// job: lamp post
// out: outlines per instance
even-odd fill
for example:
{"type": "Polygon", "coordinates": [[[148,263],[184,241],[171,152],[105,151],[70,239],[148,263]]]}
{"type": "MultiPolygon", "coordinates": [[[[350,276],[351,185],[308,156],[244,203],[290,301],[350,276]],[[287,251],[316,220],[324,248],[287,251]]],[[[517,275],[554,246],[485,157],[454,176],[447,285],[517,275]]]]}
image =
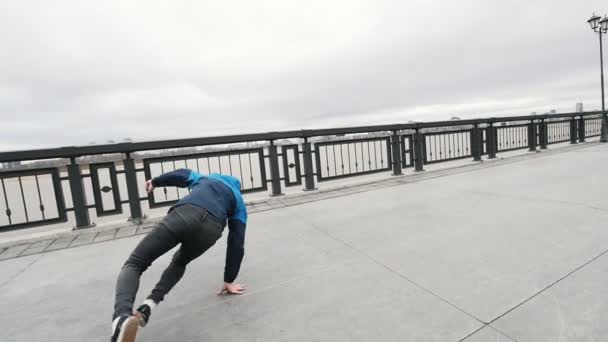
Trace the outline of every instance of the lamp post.
{"type": "Polygon", "coordinates": [[[600,51],[601,82],[602,106],[602,116],[601,135],[600,142],[608,142],[608,130],[607,123],[608,119],[605,107],[604,85],[603,62],[603,48],[602,35],[608,33],[608,17],[604,16],[604,19],[594,14],[591,18],[587,21],[593,31],[599,33],[600,51]]]}

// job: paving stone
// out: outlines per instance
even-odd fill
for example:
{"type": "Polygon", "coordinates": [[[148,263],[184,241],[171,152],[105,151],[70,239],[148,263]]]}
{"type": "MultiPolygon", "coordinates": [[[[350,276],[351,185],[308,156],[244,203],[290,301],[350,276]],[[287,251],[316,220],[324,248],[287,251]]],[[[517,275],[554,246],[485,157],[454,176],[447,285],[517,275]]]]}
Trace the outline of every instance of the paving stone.
{"type": "Polygon", "coordinates": [[[66,235],[58,238],[48,247],[46,251],[50,251],[62,249],[66,248],[74,241],[77,236],[75,235],[69,234],[71,235],[66,235]]]}
{"type": "Polygon", "coordinates": [[[45,251],[54,241],[56,239],[48,239],[50,240],[45,240],[36,242],[31,244],[24,252],[19,255],[23,256],[41,253],[45,251]]]}
{"type": "Polygon", "coordinates": [[[127,226],[129,227],[125,227],[119,228],[114,237],[115,238],[119,238],[131,236],[136,234],[137,228],[136,226],[127,226]]]}
{"type": "Polygon", "coordinates": [[[97,232],[81,232],[77,237],[71,244],[69,247],[73,247],[92,243],[95,238],[99,233],[97,232]]]}
{"type": "Polygon", "coordinates": [[[30,246],[30,243],[25,243],[27,244],[22,244],[14,246],[12,246],[4,250],[0,256],[0,260],[3,260],[13,258],[18,256],[26,249],[30,246]]]}
{"type": "Polygon", "coordinates": [[[100,232],[95,238],[94,241],[95,243],[109,240],[113,239],[117,231],[117,229],[110,229],[112,230],[108,230],[100,232]]]}

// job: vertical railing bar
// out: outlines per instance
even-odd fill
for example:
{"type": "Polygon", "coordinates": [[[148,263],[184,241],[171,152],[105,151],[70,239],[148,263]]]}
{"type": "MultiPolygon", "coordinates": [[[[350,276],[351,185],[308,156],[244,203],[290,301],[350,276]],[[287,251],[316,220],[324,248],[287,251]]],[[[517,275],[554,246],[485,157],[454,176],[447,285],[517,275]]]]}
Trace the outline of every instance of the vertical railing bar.
{"type": "MultiPolygon", "coordinates": [[[[162,161],[160,162],[161,170],[161,174],[162,174],[166,173],[164,171],[164,166],[162,161]]],[[[166,188],[163,188],[163,192],[165,197],[165,200],[168,200],[167,192],[166,188]]]]}
{"type": "Polygon", "coordinates": [[[443,156],[442,150],[443,148],[443,144],[442,139],[444,136],[442,133],[441,135],[437,135],[435,136],[437,143],[438,150],[438,154],[436,156],[436,160],[440,162],[443,156]]]}
{"type": "Polygon", "coordinates": [[[2,185],[3,193],[5,201],[5,202],[9,224],[12,224],[12,220],[11,215],[8,215],[8,214],[10,211],[11,213],[10,208],[8,201],[7,194],[5,186],[4,178],[0,178],[0,181],[2,185]]]}
{"type": "Polygon", "coordinates": [[[28,213],[27,206],[24,193],[21,176],[18,177],[18,178],[22,200],[24,206],[24,210],[26,221],[26,222],[30,222],[28,213]]]}
{"type": "Polygon", "coordinates": [[[439,156],[438,161],[440,161],[444,158],[445,152],[445,134],[442,134],[437,136],[438,143],[439,147],[439,156]]]}
{"type": "Polygon", "coordinates": [[[454,134],[450,133],[446,135],[446,140],[445,138],[447,145],[447,152],[446,156],[449,158],[452,158],[451,137],[452,139],[453,135],[454,134]]]}
{"type": "Polygon", "coordinates": [[[347,144],[347,150],[348,162],[349,174],[352,174],[352,161],[350,151],[350,145],[352,144],[347,144]]]}
{"type": "Polygon", "coordinates": [[[242,163],[242,154],[238,154],[239,162],[239,172],[242,190],[243,189],[245,188],[243,176],[242,163]]]}
{"type": "Polygon", "coordinates": [[[441,135],[435,135],[434,138],[437,151],[437,153],[435,156],[435,161],[440,161],[442,156],[441,135]]]}
{"type": "MultiPolygon", "coordinates": [[[[364,146],[367,146],[368,142],[365,143],[365,145],[362,141],[361,146],[361,152],[362,158],[363,172],[365,172],[365,165],[366,165],[365,161],[365,157],[364,146]]],[[[369,148],[368,150],[368,155],[369,157],[369,148]]],[[[369,158],[368,158],[368,162],[370,162],[369,158]]],[[[371,170],[371,165],[370,168],[371,170]]]]}
{"type": "Polygon", "coordinates": [[[222,174],[221,156],[219,155],[217,156],[219,169],[219,174],[222,174]]]}
{"type": "Polygon", "coordinates": [[[343,149],[343,144],[339,144],[340,150],[340,155],[341,159],[340,161],[342,173],[343,176],[345,173],[344,166],[343,149]]]}
{"type": "MultiPolygon", "coordinates": [[[[180,199],[179,188],[177,187],[175,187],[176,193],[178,200],[180,199]]],[[[172,162],[173,166],[173,171],[177,170],[176,169],[176,163],[175,158],[172,162]]]]}
{"type": "Polygon", "coordinates": [[[40,208],[43,220],[45,220],[46,219],[44,210],[42,208],[44,207],[42,201],[41,193],[39,183],[38,175],[35,175],[36,184],[37,188],[37,191],[39,199],[40,208]]]}
{"type": "MultiPolygon", "coordinates": [[[[383,167],[383,159],[382,146],[380,141],[374,141],[374,152],[376,156],[376,162],[377,162],[379,156],[380,160],[380,169],[384,168],[383,167]],[[378,153],[378,148],[380,148],[380,156],[378,153]]],[[[376,167],[376,170],[378,170],[378,167],[376,167]]]]}
{"type": "Polygon", "coordinates": [[[452,145],[453,147],[453,139],[454,133],[449,133],[446,138],[448,146],[448,153],[449,157],[447,158],[452,158],[453,156],[452,145]]]}
{"type": "Polygon", "coordinates": [[[456,149],[453,149],[454,145],[454,134],[450,134],[449,139],[450,146],[449,150],[450,158],[453,158],[454,156],[454,151],[452,151],[456,149]]]}
{"type": "Polygon", "coordinates": [[[229,171],[231,176],[233,176],[232,165],[231,156],[233,155],[230,153],[228,153],[229,167],[229,171]]]}
{"type": "Polygon", "coordinates": [[[325,152],[326,162],[327,178],[328,177],[330,176],[330,170],[328,156],[329,155],[328,150],[328,145],[324,145],[326,146],[322,146],[325,152]]]}
{"type": "Polygon", "coordinates": [[[370,143],[368,140],[366,144],[367,146],[368,163],[368,171],[371,171],[372,166],[371,165],[371,150],[369,145],[370,143]]]}
{"type": "Polygon", "coordinates": [[[248,159],[250,170],[249,168],[250,173],[250,177],[251,187],[254,188],[255,188],[254,184],[253,171],[251,157],[251,153],[248,153],[248,159]]]}
{"type": "Polygon", "coordinates": [[[376,147],[374,152],[380,157],[380,169],[383,169],[384,167],[384,153],[382,153],[382,142],[378,141],[376,141],[376,147]],[[378,149],[380,149],[380,155],[378,155],[378,149]]]}
{"type": "MultiPolygon", "coordinates": [[[[431,135],[430,137],[429,135],[429,145],[433,146],[428,150],[432,151],[432,155],[429,161],[434,161],[437,156],[437,145],[435,139],[436,136],[435,135],[431,135]]],[[[426,141],[426,136],[425,139],[426,141]]]]}
{"type": "Polygon", "coordinates": [[[373,141],[372,144],[374,148],[373,150],[374,152],[374,170],[378,170],[378,161],[377,150],[376,141],[373,141]]]}
{"type": "Polygon", "coordinates": [[[442,135],[438,135],[434,136],[437,138],[437,147],[439,151],[439,154],[436,156],[437,160],[437,161],[441,161],[443,158],[445,146],[445,134],[440,134],[442,135]]]}
{"type": "Polygon", "coordinates": [[[459,134],[458,145],[458,150],[459,154],[460,154],[464,155],[463,142],[463,134],[461,133],[459,134]]]}
{"type": "Polygon", "coordinates": [[[435,135],[435,143],[437,148],[437,152],[438,152],[435,157],[436,162],[437,161],[440,161],[443,155],[442,150],[442,139],[443,135],[435,135]]]}
{"type": "Polygon", "coordinates": [[[355,156],[355,165],[356,171],[358,174],[358,161],[357,148],[357,144],[359,143],[355,143],[354,145],[355,151],[354,149],[355,153],[354,152],[355,156]]]}
{"type": "Polygon", "coordinates": [[[443,154],[445,159],[447,157],[446,148],[446,142],[447,134],[442,134],[440,137],[442,148],[442,150],[440,150],[440,154],[443,154]]]}
{"type": "Polygon", "coordinates": [[[332,146],[333,159],[334,165],[334,176],[338,175],[337,174],[337,165],[335,149],[335,144],[330,145],[332,146]]]}

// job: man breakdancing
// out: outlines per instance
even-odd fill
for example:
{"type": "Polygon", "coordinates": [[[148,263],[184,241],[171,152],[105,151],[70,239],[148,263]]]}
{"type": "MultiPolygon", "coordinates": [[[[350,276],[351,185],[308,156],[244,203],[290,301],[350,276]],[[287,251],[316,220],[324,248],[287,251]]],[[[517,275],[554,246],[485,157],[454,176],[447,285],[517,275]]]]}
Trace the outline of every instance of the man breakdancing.
{"type": "Polygon", "coordinates": [[[241,194],[241,185],[239,180],[231,176],[212,174],[205,176],[188,169],[179,169],[146,181],[145,186],[147,193],[152,192],[154,188],[167,186],[188,187],[192,192],[176,203],[169,212],[135,248],[123,266],[117,280],[111,342],[134,342],[139,325],[145,326],[150,318],[152,309],[159,304],[182,277],[188,263],[201,255],[219,239],[227,221],[229,229],[224,276],[224,283],[219,294],[243,294],[246,285],[234,283],[239,271],[244,252],[244,244],[247,215],[245,204],[241,194]],[[141,306],[133,313],[133,305],[139,286],[140,276],[155,260],[179,244],[181,244],[168,267],[164,271],[159,281],[141,306]]]}

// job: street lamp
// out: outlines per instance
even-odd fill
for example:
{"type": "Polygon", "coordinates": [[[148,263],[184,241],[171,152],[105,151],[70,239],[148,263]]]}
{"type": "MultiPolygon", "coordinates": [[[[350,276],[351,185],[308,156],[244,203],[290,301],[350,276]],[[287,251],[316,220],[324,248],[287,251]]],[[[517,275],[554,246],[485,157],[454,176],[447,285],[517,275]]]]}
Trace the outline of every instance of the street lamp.
{"type": "Polygon", "coordinates": [[[605,107],[604,85],[603,62],[603,55],[602,34],[608,33],[608,17],[601,18],[600,16],[594,15],[587,21],[593,31],[599,33],[600,51],[601,80],[602,107],[602,116],[601,135],[600,142],[608,142],[608,129],[607,125],[608,119],[605,107]]]}

